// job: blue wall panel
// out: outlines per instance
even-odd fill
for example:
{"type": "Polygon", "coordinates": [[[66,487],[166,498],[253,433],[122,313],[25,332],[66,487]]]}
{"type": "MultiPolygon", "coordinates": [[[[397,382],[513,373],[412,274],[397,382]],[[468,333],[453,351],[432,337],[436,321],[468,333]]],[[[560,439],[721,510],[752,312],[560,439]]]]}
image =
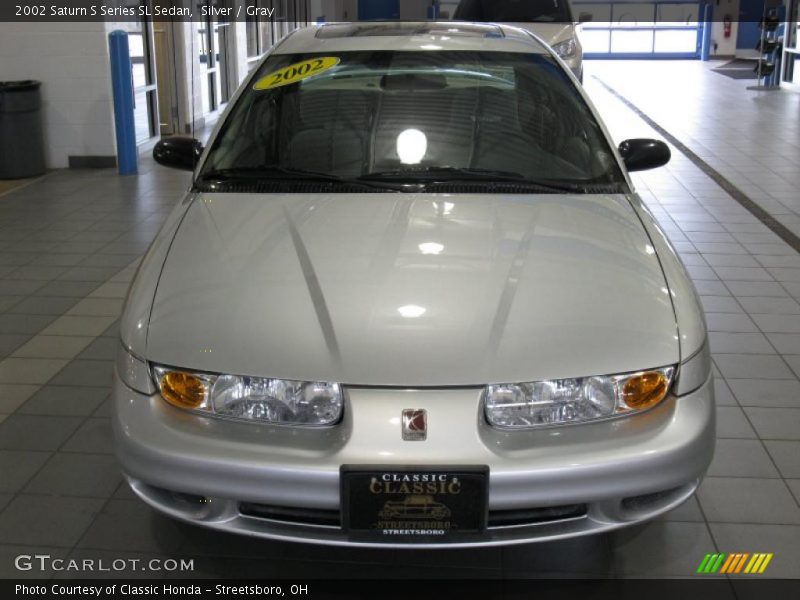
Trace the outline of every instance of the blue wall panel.
{"type": "Polygon", "coordinates": [[[386,20],[399,19],[400,15],[400,0],[359,0],[359,6],[358,10],[359,20],[386,20]]]}

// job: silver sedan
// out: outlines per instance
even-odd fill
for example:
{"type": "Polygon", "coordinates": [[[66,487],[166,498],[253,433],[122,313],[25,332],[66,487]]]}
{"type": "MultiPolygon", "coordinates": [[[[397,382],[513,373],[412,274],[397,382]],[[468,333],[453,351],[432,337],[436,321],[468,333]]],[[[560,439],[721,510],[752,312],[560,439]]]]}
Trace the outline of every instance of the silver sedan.
{"type": "Polygon", "coordinates": [[[297,31],[279,44],[244,82],[205,148],[191,138],[166,138],[153,151],[160,164],[194,171],[192,187],[168,219],[140,266],[124,310],[113,394],[116,454],[132,488],[146,503],[178,519],[223,531],[327,544],[446,547],[518,543],[602,532],[653,518],[690,498],[713,457],[714,401],[706,328],[696,294],[676,253],[634,190],[627,172],[661,166],[669,160],[669,149],[657,140],[632,139],[614,148],[591,103],[571,73],[550,48],[515,27],[444,23],[335,24],[297,31]]]}

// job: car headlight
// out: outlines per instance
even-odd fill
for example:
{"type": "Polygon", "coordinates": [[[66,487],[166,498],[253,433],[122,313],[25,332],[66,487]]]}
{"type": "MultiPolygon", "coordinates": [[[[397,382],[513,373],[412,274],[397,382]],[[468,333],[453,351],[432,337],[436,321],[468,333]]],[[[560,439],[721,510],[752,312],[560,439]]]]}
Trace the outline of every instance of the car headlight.
{"type": "Polygon", "coordinates": [[[674,367],[663,368],[618,375],[554,380],[512,384],[493,384],[486,387],[484,394],[484,405],[486,418],[491,425],[499,428],[520,429],[584,422],[639,412],[653,407],[665,398],[672,383],[674,367]]]}
{"type": "Polygon", "coordinates": [[[553,45],[552,48],[556,54],[563,59],[571,58],[576,54],[577,48],[577,44],[575,38],[570,38],[570,39],[563,41],[553,45]]]}
{"type": "Polygon", "coordinates": [[[164,400],[174,406],[215,416],[265,423],[310,426],[326,426],[335,424],[342,418],[343,398],[339,384],[333,383],[297,381],[228,375],[215,375],[183,371],[164,367],[154,367],[153,372],[156,383],[164,400]]]}

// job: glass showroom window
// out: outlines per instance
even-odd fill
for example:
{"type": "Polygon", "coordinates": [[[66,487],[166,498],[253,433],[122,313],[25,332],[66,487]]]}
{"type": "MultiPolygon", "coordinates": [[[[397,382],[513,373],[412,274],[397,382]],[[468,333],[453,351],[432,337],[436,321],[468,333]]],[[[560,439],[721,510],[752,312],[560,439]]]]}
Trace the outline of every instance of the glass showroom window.
{"type": "MultiPolygon", "coordinates": [[[[153,60],[154,55],[153,44],[153,22],[142,18],[136,21],[120,24],[127,29],[132,69],[134,92],[134,122],[137,143],[143,143],[155,136],[158,126],[158,116],[156,76],[155,66],[153,60]]],[[[151,0],[136,0],[128,5],[147,6],[151,0]]]]}
{"type": "Polygon", "coordinates": [[[783,82],[790,83],[800,86],[800,62],[798,59],[800,56],[800,0],[792,0],[787,11],[787,19],[785,27],[785,36],[783,68],[783,82]]]}
{"type": "Polygon", "coordinates": [[[580,37],[586,56],[597,58],[608,56],[669,56],[677,58],[699,58],[702,28],[699,20],[700,3],[690,1],[670,2],[619,2],[613,3],[573,2],[574,13],[592,13],[592,21],[582,24],[580,37]]]}
{"type": "Polygon", "coordinates": [[[269,50],[277,40],[276,30],[274,20],[277,16],[279,8],[278,0],[247,0],[247,7],[253,9],[258,9],[258,12],[246,16],[247,55],[250,60],[259,58],[269,50]],[[268,13],[275,17],[256,16],[266,11],[273,11],[268,13]]]}
{"type": "Polygon", "coordinates": [[[259,10],[254,14],[248,15],[246,19],[247,53],[248,59],[252,61],[264,55],[281,38],[296,28],[306,26],[310,23],[312,18],[309,0],[247,0],[247,6],[259,10]],[[259,16],[265,14],[273,14],[273,17],[259,16]]]}
{"type": "MultiPolygon", "coordinates": [[[[209,16],[205,17],[199,22],[197,32],[199,61],[201,66],[201,75],[200,79],[203,108],[204,113],[212,112],[228,101],[230,94],[230,88],[228,78],[228,50],[227,38],[230,23],[209,16]]],[[[226,0],[198,0],[197,9],[198,15],[202,6],[219,8],[226,7],[226,0]]]]}

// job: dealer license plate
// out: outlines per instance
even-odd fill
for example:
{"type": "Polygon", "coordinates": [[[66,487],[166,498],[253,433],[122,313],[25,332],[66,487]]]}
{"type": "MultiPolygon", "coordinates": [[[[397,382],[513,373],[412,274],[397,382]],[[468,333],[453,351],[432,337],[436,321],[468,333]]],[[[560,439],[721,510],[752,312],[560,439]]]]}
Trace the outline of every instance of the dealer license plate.
{"type": "Polygon", "coordinates": [[[341,468],[341,487],[344,529],[354,538],[368,538],[388,542],[447,542],[459,537],[479,534],[486,529],[488,498],[488,466],[432,467],[364,466],[346,465],[341,468]]]}

